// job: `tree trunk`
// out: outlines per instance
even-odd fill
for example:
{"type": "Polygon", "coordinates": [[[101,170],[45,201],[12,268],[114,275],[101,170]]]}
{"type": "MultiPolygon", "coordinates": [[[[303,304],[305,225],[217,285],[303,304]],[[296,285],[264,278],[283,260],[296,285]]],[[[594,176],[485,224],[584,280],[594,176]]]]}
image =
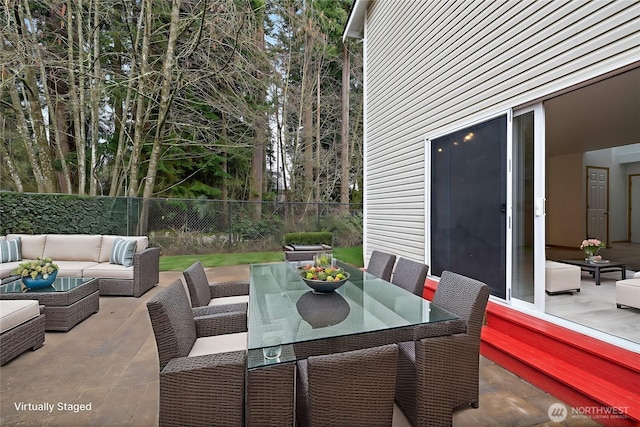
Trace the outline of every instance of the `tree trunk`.
{"type": "Polygon", "coordinates": [[[89,195],[93,196],[97,196],[98,177],[97,173],[99,132],[100,100],[102,89],[102,85],[100,61],[100,33],[99,29],[100,21],[100,4],[99,0],[93,0],[94,4],[93,25],[93,57],[91,62],[93,69],[89,95],[90,96],[91,120],[91,144],[90,183],[89,195]]]}
{"type": "Polygon", "coordinates": [[[44,190],[48,193],[55,193],[57,189],[56,182],[48,139],[46,133],[42,106],[38,96],[39,92],[35,74],[32,69],[27,69],[25,75],[25,82],[29,87],[29,91],[22,91],[29,108],[31,125],[33,131],[38,150],[37,160],[40,165],[44,181],[44,190]]]}
{"type": "Polygon", "coordinates": [[[46,191],[46,180],[38,162],[36,152],[32,143],[32,137],[29,128],[28,122],[24,115],[24,111],[21,104],[20,96],[18,92],[18,88],[16,83],[8,85],[13,108],[16,113],[17,121],[17,130],[25,146],[31,168],[35,178],[38,193],[46,191]]]}
{"type": "MultiPolygon", "coordinates": [[[[78,99],[78,108],[76,122],[78,127],[75,129],[79,184],[78,185],[78,195],[85,195],[87,190],[86,186],[87,180],[86,171],[87,173],[86,162],[86,147],[85,114],[85,66],[84,49],[78,47],[77,56],[74,66],[78,66],[78,89],[77,93],[78,99]]],[[[84,46],[84,32],[83,5],[82,0],[77,0],[77,13],[75,14],[78,43],[80,47],[84,46]]]]}
{"type": "MultiPolygon", "coordinates": [[[[55,119],[58,125],[56,131],[58,134],[57,139],[59,146],[60,156],[65,157],[69,154],[70,150],[69,139],[69,134],[66,130],[68,123],[68,108],[67,104],[59,102],[55,108],[56,115],[55,119]]],[[[58,185],[61,193],[72,194],[74,189],[71,187],[70,176],[61,171],[56,171],[58,185]]]]}
{"type": "Polygon", "coordinates": [[[141,2],[140,22],[137,28],[142,28],[143,33],[140,63],[140,75],[138,81],[138,86],[136,101],[136,112],[134,118],[135,122],[134,129],[134,134],[129,162],[129,196],[134,197],[138,196],[139,184],[139,161],[143,143],[143,132],[145,109],[147,90],[146,86],[148,78],[149,68],[148,60],[150,48],[151,26],[152,21],[151,0],[145,0],[141,2]]]}
{"type": "Polygon", "coordinates": [[[320,114],[321,108],[320,85],[320,77],[321,71],[319,68],[317,72],[316,103],[316,124],[315,128],[316,132],[316,174],[317,178],[315,183],[316,193],[315,201],[321,201],[321,196],[323,188],[322,178],[321,169],[321,123],[320,114]]]}
{"type": "MultiPolygon", "coordinates": [[[[9,139],[5,137],[6,128],[6,122],[4,117],[0,116],[0,163],[6,163],[8,170],[17,192],[23,192],[24,190],[22,182],[14,163],[11,157],[7,151],[5,147],[5,143],[10,143],[9,139]]],[[[0,99],[4,98],[3,97],[3,89],[0,85],[0,99]]]]}
{"type": "Polygon", "coordinates": [[[340,198],[341,206],[344,211],[348,211],[349,195],[349,157],[349,94],[350,60],[349,51],[346,43],[342,44],[342,65],[341,120],[341,169],[340,198]]]}
{"type": "Polygon", "coordinates": [[[140,234],[145,234],[147,230],[148,208],[148,201],[153,194],[162,143],[166,132],[166,123],[171,106],[172,98],[171,90],[178,78],[174,78],[175,60],[175,50],[179,27],[180,15],[180,0],[173,0],[172,4],[171,19],[169,31],[169,36],[163,69],[163,77],[158,117],[152,150],[143,193],[143,205],[142,218],[140,222],[140,234]]]}
{"type": "MultiPolygon", "coordinates": [[[[262,217],[262,203],[264,184],[265,146],[266,134],[266,113],[258,111],[254,128],[254,138],[251,162],[251,176],[249,200],[253,202],[253,217],[254,221],[260,221],[262,217]]],[[[262,14],[257,12],[255,40],[258,51],[263,52],[265,47],[263,19],[260,19],[262,14]]],[[[262,105],[265,103],[266,92],[261,88],[256,88],[256,105],[262,105]]],[[[256,78],[260,82],[265,78],[259,66],[256,72],[256,78]]]]}

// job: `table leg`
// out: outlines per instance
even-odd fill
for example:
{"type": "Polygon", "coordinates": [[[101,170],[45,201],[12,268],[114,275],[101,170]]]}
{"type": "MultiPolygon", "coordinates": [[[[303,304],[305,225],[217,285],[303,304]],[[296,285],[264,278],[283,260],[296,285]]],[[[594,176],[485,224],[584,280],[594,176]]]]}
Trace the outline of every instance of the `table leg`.
{"type": "Polygon", "coordinates": [[[599,267],[595,267],[595,282],[596,286],[600,286],[600,269],[599,267]]]}

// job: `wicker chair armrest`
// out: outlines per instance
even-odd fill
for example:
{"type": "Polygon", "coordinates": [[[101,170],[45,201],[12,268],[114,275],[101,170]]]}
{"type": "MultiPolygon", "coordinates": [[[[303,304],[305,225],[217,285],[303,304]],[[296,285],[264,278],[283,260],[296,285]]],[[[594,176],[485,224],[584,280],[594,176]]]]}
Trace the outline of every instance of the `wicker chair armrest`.
{"type": "Polygon", "coordinates": [[[242,312],[246,313],[248,309],[248,303],[235,303],[233,304],[224,304],[198,307],[192,308],[194,318],[207,316],[214,315],[222,313],[237,312],[242,312]]]}
{"type": "Polygon", "coordinates": [[[417,341],[426,338],[465,333],[466,331],[466,321],[462,319],[454,319],[445,321],[416,325],[413,330],[413,341],[417,341]]]}
{"type": "Polygon", "coordinates": [[[247,315],[246,311],[237,311],[233,312],[220,313],[206,316],[197,317],[194,319],[196,324],[196,336],[201,337],[242,332],[247,332],[247,315]]]}
{"type": "Polygon", "coordinates": [[[239,369],[243,377],[246,366],[246,352],[242,351],[234,351],[230,352],[213,354],[190,357],[179,357],[170,360],[160,373],[160,376],[176,376],[184,375],[186,376],[195,375],[189,371],[197,371],[198,377],[207,375],[212,378],[219,377],[222,379],[227,375],[224,373],[226,369],[232,370],[239,369]]]}
{"type": "Polygon", "coordinates": [[[244,280],[240,281],[232,281],[218,282],[210,283],[209,286],[211,294],[212,299],[216,298],[225,297],[245,295],[249,295],[249,282],[244,280]]]}

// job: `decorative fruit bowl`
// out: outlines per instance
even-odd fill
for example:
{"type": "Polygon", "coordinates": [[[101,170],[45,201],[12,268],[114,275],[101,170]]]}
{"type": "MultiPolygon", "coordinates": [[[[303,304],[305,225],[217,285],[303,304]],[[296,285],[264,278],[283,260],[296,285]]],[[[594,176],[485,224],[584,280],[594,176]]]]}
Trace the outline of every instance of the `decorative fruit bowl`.
{"type": "Polygon", "coordinates": [[[311,288],[315,293],[329,293],[334,291],[348,281],[350,275],[341,268],[331,267],[315,267],[310,265],[306,265],[301,270],[300,275],[305,284],[311,288]]]}

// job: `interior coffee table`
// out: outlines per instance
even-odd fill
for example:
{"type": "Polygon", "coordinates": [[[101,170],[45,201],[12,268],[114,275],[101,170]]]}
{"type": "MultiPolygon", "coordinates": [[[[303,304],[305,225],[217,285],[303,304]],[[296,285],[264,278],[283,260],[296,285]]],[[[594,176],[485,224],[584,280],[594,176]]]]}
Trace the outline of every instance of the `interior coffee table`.
{"type": "Polygon", "coordinates": [[[558,262],[579,266],[582,271],[590,272],[594,278],[597,286],[601,285],[601,273],[606,272],[611,272],[620,271],[622,280],[626,279],[626,268],[625,264],[608,261],[594,262],[583,260],[558,260],[558,262]]]}
{"type": "Polygon", "coordinates": [[[58,277],[50,287],[37,290],[30,290],[25,287],[20,279],[0,286],[0,300],[18,300],[31,299],[38,300],[40,305],[44,305],[45,323],[45,330],[52,331],[68,331],[80,322],[99,310],[99,298],[98,279],[88,278],[82,278],[58,277]]]}

